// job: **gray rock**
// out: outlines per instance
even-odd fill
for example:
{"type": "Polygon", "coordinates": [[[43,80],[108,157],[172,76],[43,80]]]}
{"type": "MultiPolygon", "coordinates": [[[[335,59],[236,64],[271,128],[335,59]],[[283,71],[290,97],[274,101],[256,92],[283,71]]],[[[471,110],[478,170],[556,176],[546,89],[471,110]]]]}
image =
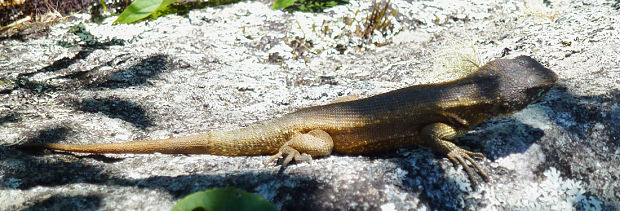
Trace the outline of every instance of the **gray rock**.
{"type": "Polygon", "coordinates": [[[187,16],[170,15],[142,23],[111,25],[114,16],[99,24],[91,23],[87,14],[76,14],[74,19],[51,26],[49,35],[25,40],[0,39],[0,81],[15,81],[0,88],[0,210],[42,209],[83,210],[168,210],[184,195],[211,188],[233,186],[261,195],[282,210],[393,210],[496,210],[500,209],[545,210],[620,210],[620,56],[620,18],[613,1],[553,1],[549,4],[515,0],[497,1],[393,1],[392,8],[399,10],[391,32],[374,34],[369,42],[354,34],[359,22],[347,26],[343,20],[360,10],[356,20],[364,19],[371,2],[353,0],[348,4],[338,6],[321,13],[288,13],[270,9],[269,3],[244,2],[190,11],[187,16]],[[86,144],[120,142],[190,135],[217,129],[233,129],[276,117],[303,107],[325,104],[344,95],[369,96],[411,85],[444,81],[460,77],[467,73],[437,68],[446,50],[465,51],[471,43],[483,62],[506,56],[530,55],[557,73],[560,79],[558,86],[538,103],[508,117],[490,119],[456,142],[461,145],[488,156],[482,163],[492,179],[474,192],[463,170],[422,146],[363,156],[335,155],[289,166],[280,173],[278,167],[261,165],[269,156],[245,157],[228,157],[208,155],[128,155],[34,152],[15,149],[9,145],[36,141],[86,144]],[[81,43],[68,28],[80,23],[98,40],[100,45],[65,47],[57,45],[58,41],[81,43]],[[280,63],[270,62],[268,56],[275,52],[284,60],[280,63]],[[322,25],[331,29],[324,33],[317,30],[322,25]],[[123,45],[113,42],[114,38],[125,41],[123,45]],[[385,45],[373,45],[393,40],[385,45]]]}

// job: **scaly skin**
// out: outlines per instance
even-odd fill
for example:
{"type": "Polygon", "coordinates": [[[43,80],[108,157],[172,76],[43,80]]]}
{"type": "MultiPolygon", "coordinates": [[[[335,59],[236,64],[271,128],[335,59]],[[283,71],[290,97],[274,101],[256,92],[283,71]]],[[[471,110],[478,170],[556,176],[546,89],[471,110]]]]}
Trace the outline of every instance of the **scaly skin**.
{"type": "Polygon", "coordinates": [[[273,155],[268,162],[287,154],[283,166],[292,160],[305,160],[311,157],[328,156],[333,151],[346,154],[360,154],[386,150],[418,144],[429,146],[455,163],[463,165],[471,181],[475,185],[473,174],[466,160],[478,171],[484,180],[488,181],[488,176],[471,157],[485,157],[480,153],[470,152],[455,145],[450,141],[462,135],[488,118],[507,115],[519,110],[536,101],[554,85],[557,79],[556,74],[528,56],[520,56],[514,59],[500,59],[489,62],[477,71],[463,78],[448,82],[413,86],[363,99],[351,100],[302,109],[279,118],[257,123],[248,127],[227,131],[213,131],[202,134],[177,138],[122,143],[79,145],[51,144],[41,144],[44,148],[67,151],[98,153],[134,153],[207,154],[233,156],[264,155],[273,155]]]}

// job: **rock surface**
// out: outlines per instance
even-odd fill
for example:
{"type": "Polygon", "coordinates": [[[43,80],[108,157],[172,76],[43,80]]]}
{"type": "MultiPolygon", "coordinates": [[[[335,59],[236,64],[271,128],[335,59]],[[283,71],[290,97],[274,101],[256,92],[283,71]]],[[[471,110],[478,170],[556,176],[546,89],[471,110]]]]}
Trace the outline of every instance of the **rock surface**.
{"type": "Polygon", "coordinates": [[[352,1],[319,13],[284,12],[270,9],[270,3],[250,1],[190,11],[186,16],[171,15],[135,24],[112,25],[113,17],[93,24],[87,14],[76,14],[65,22],[53,25],[47,35],[36,38],[0,39],[0,210],[42,209],[83,210],[168,210],[184,195],[211,188],[233,186],[261,195],[282,210],[356,210],[379,209],[486,210],[509,209],[542,210],[620,210],[620,18],[618,1],[522,1],[510,0],[484,1],[393,1],[392,8],[398,11],[390,30],[362,39],[355,33],[372,6],[369,1],[352,1]],[[366,156],[335,155],[289,166],[282,173],[278,167],[263,167],[262,162],[269,157],[229,157],[206,155],[103,155],[22,151],[9,146],[26,142],[107,143],[190,135],[222,128],[233,129],[282,115],[303,107],[325,104],[341,96],[354,95],[365,97],[407,86],[455,79],[468,73],[444,65],[455,52],[476,55],[483,62],[503,57],[530,55],[559,74],[559,85],[538,103],[508,117],[490,119],[456,142],[461,145],[483,153],[489,158],[482,162],[492,180],[473,191],[463,170],[421,146],[366,156]]]}

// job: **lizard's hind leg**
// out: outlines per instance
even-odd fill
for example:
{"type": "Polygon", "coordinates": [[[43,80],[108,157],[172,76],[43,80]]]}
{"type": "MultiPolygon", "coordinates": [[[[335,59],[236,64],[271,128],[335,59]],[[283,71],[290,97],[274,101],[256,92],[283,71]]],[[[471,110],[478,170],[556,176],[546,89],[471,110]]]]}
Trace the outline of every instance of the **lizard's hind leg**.
{"type": "Polygon", "coordinates": [[[298,134],[294,136],[279,149],[278,153],[274,155],[264,163],[268,164],[284,155],[286,155],[285,159],[282,164],[283,167],[287,165],[291,160],[295,159],[296,162],[306,161],[310,161],[314,157],[326,156],[331,154],[333,147],[333,141],[330,135],[326,132],[322,130],[316,129],[303,134],[298,134]]]}

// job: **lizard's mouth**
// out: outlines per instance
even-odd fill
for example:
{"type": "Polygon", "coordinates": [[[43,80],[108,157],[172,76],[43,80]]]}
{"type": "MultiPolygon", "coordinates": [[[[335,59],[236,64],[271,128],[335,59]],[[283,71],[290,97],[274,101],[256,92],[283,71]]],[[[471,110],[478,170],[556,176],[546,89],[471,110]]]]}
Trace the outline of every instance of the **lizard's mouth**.
{"type": "Polygon", "coordinates": [[[530,103],[534,103],[539,101],[553,86],[553,84],[549,84],[547,85],[530,88],[526,90],[526,95],[529,99],[526,100],[530,103]]]}
{"type": "Polygon", "coordinates": [[[534,86],[525,90],[526,97],[527,97],[526,101],[529,103],[534,103],[540,100],[556,83],[558,79],[558,75],[550,69],[540,66],[539,68],[535,68],[535,75],[537,75],[531,84],[531,85],[535,85],[534,86]]]}

